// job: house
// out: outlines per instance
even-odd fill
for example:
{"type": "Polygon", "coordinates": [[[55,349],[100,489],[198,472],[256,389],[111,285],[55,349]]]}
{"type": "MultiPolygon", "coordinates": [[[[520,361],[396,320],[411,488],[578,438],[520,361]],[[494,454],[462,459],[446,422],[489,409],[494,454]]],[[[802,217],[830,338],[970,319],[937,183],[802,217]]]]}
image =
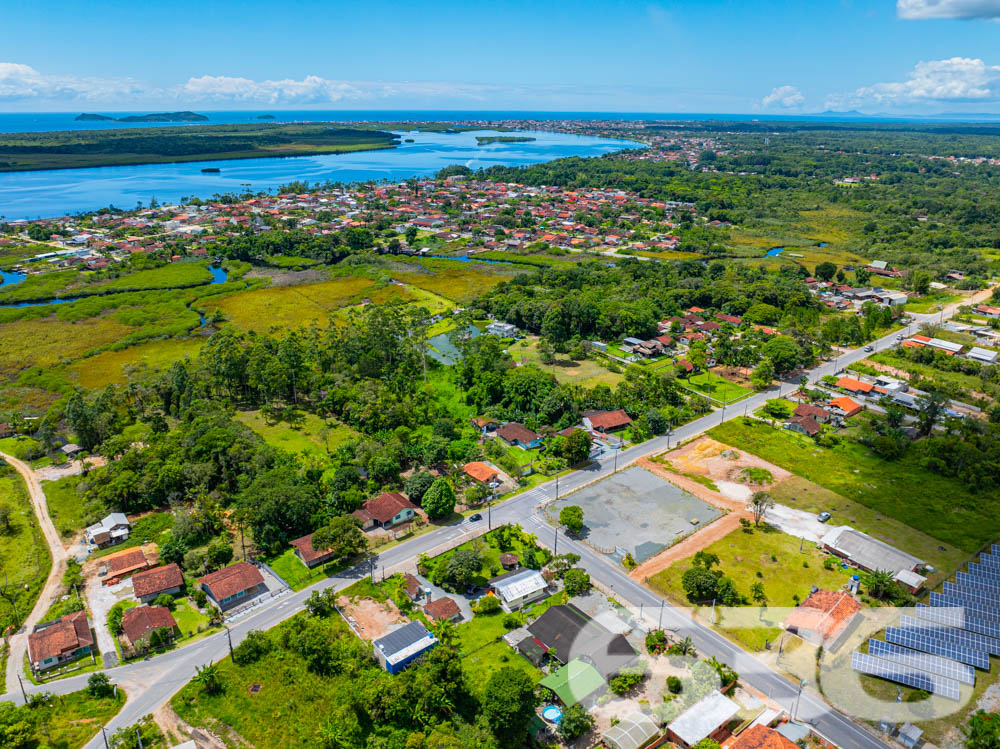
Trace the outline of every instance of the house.
{"type": "Polygon", "coordinates": [[[793,410],[793,415],[797,417],[803,417],[810,416],[820,423],[828,423],[832,416],[826,409],[809,404],[801,403],[793,410]]]}
{"type": "Polygon", "coordinates": [[[464,465],[463,472],[475,481],[482,484],[490,485],[499,477],[499,472],[494,468],[481,461],[473,461],[464,465]]]}
{"type": "Polygon", "coordinates": [[[59,449],[64,455],[70,458],[76,457],[78,455],[83,452],[83,448],[79,445],[74,443],[66,443],[59,449]]]}
{"type": "Polygon", "coordinates": [[[842,396],[831,400],[828,404],[831,409],[837,414],[843,418],[848,418],[858,413],[862,410],[863,407],[847,396],[842,396]]]}
{"type": "Polygon", "coordinates": [[[418,579],[410,573],[403,573],[403,590],[406,595],[411,601],[415,601],[421,598],[423,594],[423,589],[418,579]]]}
{"type": "Polygon", "coordinates": [[[137,548],[118,553],[107,558],[108,574],[103,584],[113,584],[135,572],[147,569],[150,565],[141,549],[137,548]]]}
{"type": "Polygon", "coordinates": [[[631,424],[632,420],[622,408],[614,411],[590,411],[583,413],[582,422],[586,428],[604,433],[611,432],[624,428],[631,424]]]}
{"type": "MultiPolygon", "coordinates": [[[[643,749],[659,737],[660,733],[657,723],[650,716],[640,712],[635,712],[620,721],[602,734],[602,743],[610,749],[643,749]]],[[[766,749],[761,747],[747,747],[747,749],[766,749]]],[[[797,749],[793,744],[792,749],[797,749]]]]}
{"type": "Polygon", "coordinates": [[[103,548],[123,542],[128,539],[131,527],[125,513],[115,512],[108,515],[99,522],[85,529],[85,539],[87,543],[103,548]]]}
{"type": "Polygon", "coordinates": [[[881,292],[877,295],[881,303],[890,307],[903,306],[908,302],[909,298],[907,294],[900,292],[881,292]]]}
{"type": "Polygon", "coordinates": [[[413,519],[417,513],[417,507],[399,492],[384,493],[373,499],[366,501],[361,509],[355,511],[351,514],[360,521],[362,529],[367,531],[376,528],[388,528],[413,519]]]}
{"type": "Polygon", "coordinates": [[[998,357],[998,352],[992,350],[979,347],[971,347],[967,354],[968,358],[990,364],[996,364],[998,357]]]}
{"type": "Polygon", "coordinates": [[[266,590],[263,577],[257,568],[248,562],[242,561],[209,574],[198,579],[199,585],[219,608],[224,609],[250,598],[266,590]]]}
{"type": "Polygon", "coordinates": [[[985,305],[979,305],[974,308],[975,312],[981,315],[992,318],[996,318],[1000,317],[1000,307],[985,305]]]}
{"type": "Polygon", "coordinates": [[[841,377],[836,383],[836,387],[855,394],[868,395],[872,390],[874,385],[849,377],[841,377]]]}
{"type": "Polygon", "coordinates": [[[417,621],[413,621],[373,642],[374,655],[384,669],[391,674],[396,674],[402,671],[406,666],[437,645],[437,639],[423,624],[417,621]]]}
{"type": "Polygon", "coordinates": [[[634,664],[638,655],[623,634],[612,631],[571,603],[551,607],[527,627],[533,639],[557,660],[567,663],[573,659],[581,659],[595,668],[605,680],[612,678],[624,668],[634,664]]]}
{"type": "Polygon", "coordinates": [[[563,705],[567,708],[584,701],[594,701],[606,688],[607,684],[599,672],[591,665],[579,659],[572,659],[558,670],[552,671],[539,682],[540,685],[553,691],[563,705]]]}
{"type": "Polygon", "coordinates": [[[822,426],[812,415],[802,417],[800,416],[793,416],[784,422],[784,428],[812,437],[816,436],[822,430],[822,426]]]}
{"type": "Polygon", "coordinates": [[[479,431],[480,434],[485,435],[495,431],[498,426],[497,420],[487,417],[474,417],[470,419],[470,424],[479,431]]]}
{"type": "Polygon", "coordinates": [[[426,615],[433,621],[449,620],[454,622],[461,621],[462,617],[462,613],[458,605],[452,598],[445,596],[431,601],[424,605],[423,610],[426,615]]]}
{"type": "Polygon", "coordinates": [[[493,321],[487,325],[486,334],[497,336],[501,338],[512,338],[516,336],[519,328],[509,323],[498,321],[493,321]]]}
{"type": "Polygon", "coordinates": [[[832,591],[816,589],[790,613],[785,622],[785,630],[817,646],[824,646],[829,650],[838,637],[846,631],[856,615],[861,611],[861,605],[846,591],[832,591]]]}
{"type": "Polygon", "coordinates": [[[38,625],[28,637],[28,653],[32,670],[36,673],[47,670],[90,653],[94,643],[91,627],[85,611],[78,611],[64,616],[53,621],[38,625]]]}
{"type": "Polygon", "coordinates": [[[146,603],[156,599],[159,595],[164,594],[176,595],[183,589],[184,583],[183,575],[179,567],[175,562],[161,567],[137,572],[132,577],[133,594],[140,601],[146,603]]]}
{"type": "Polygon", "coordinates": [[[508,422],[499,427],[496,431],[497,435],[509,445],[513,446],[517,446],[523,449],[531,449],[540,447],[542,443],[542,437],[536,433],[520,424],[515,422],[508,422]]]}
{"type": "Polygon", "coordinates": [[[530,569],[521,569],[499,575],[489,581],[490,588],[499,599],[503,608],[508,612],[516,610],[545,596],[549,584],[538,571],[530,569]]]}
{"type": "Polygon", "coordinates": [[[165,635],[169,641],[173,639],[177,631],[177,624],[170,610],[166,607],[145,605],[126,610],[122,616],[122,633],[121,637],[123,644],[132,649],[141,648],[144,644],[148,645],[149,639],[153,631],[159,629],[166,630],[165,635]]]}
{"type": "Polygon", "coordinates": [[[740,712],[740,706],[717,690],[713,690],[710,694],[695,703],[666,727],[666,736],[679,746],[689,749],[707,737],[719,743],[726,737],[726,725],[740,712]]]}
{"type": "Polygon", "coordinates": [[[757,723],[745,730],[729,745],[728,749],[798,749],[798,745],[772,728],[761,723],[757,723]]]}
{"type": "Polygon", "coordinates": [[[728,323],[737,327],[741,325],[743,321],[741,317],[736,316],[727,314],[718,314],[716,317],[717,320],[722,323],[728,323]]]}
{"type": "Polygon", "coordinates": [[[913,749],[920,742],[923,731],[909,722],[905,722],[899,729],[897,738],[901,744],[909,749],[913,749]]]}
{"type": "Polygon", "coordinates": [[[310,569],[326,563],[334,559],[335,555],[335,551],[328,549],[315,549],[312,544],[313,534],[311,533],[307,535],[294,540],[290,542],[294,549],[294,553],[297,558],[310,569]]]}
{"type": "Polygon", "coordinates": [[[925,566],[924,561],[898,549],[880,540],[847,526],[842,526],[831,529],[820,541],[824,549],[846,560],[851,564],[865,571],[886,570],[893,573],[896,579],[913,592],[919,591],[926,579],[917,572],[925,566]]]}

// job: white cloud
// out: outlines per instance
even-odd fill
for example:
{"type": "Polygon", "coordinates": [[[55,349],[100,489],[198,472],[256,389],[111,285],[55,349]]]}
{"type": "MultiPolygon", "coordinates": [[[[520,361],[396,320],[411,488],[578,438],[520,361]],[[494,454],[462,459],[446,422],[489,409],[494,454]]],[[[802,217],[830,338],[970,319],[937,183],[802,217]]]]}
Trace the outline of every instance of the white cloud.
{"type": "Polygon", "coordinates": [[[761,100],[761,105],[765,108],[776,106],[782,108],[794,108],[804,104],[805,98],[798,88],[790,85],[785,85],[773,88],[771,92],[761,100]]]}
{"type": "Polygon", "coordinates": [[[284,104],[334,103],[346,100],[359,100],[375,98],[375,93],[346,82],[329,80],[313,75],[306,76],[301,80],[290,79],[255,81],[248,78],[207,75],[191,79],[173,92],[178,98],[200,101],[258,103],[275,105],[284,104]]]}
{"type": "Polygon", "coordinates": [[[130,79],[111,79],[65,75],[54,75],[44,74],[25,64],[6,62],[0,62],[0,101],[72,99],[86,101],[99,101],[117,98],[141,96],[152,92],[130,79]]]}
{"type": "Polygon", "coordinates": [[[1000,19],[1000,0],[897,0],[897,13],[900,18],[910,20],[937,19],[1000,19]]]}
{"type": "Polygon", "coordinates": [[[826,102],[829,107],[858,106],[869,104],[896,106],[942,102],[989,102],[1000,101],[1000,65],[986,65],[981,59],[955,57],[950,59],[921,62],[917,64],[906,81],[877,83],[873,85],[859,88],[852,93],[831,95],[826,102]]]}

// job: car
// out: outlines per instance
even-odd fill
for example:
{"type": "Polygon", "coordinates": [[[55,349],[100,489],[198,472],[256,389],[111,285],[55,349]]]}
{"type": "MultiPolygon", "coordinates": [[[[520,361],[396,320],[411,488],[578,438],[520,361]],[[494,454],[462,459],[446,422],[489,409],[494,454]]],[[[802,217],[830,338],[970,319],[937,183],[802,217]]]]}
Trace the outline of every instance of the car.
{"type": "Polygon", "coordinates": [[[864,347],[864,351],[867,352],[871,352],[873,351],[873,347],[870,345],[868,345],[864,347]]]}
{"type": "Polygon", "coordinates": [[[468,517],[468,522],[477,522],[482,520],[482,516],[480,513],[476,513],[468,517]]]}
{"type": "Polygon", "coordinates": [[[897,335],[895,340],[900,341],[904,340],[903,339],[903,335],[899,334],[901,335],[897,335]]]}
{"type": "Polygon", "coordinates": [[[824,523],[831,519],[831,513],[827,512],[828,511],[824,511],[818,514],[817,518],[819,522],[824,523]]]}

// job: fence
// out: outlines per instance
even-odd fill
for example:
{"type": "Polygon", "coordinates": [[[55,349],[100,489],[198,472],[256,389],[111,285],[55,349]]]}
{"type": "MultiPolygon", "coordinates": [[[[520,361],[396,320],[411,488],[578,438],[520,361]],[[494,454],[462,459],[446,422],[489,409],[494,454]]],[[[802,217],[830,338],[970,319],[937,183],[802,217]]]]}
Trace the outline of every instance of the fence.
{"type": "Polygon", "coordinates": [[[256,597],[251,601],[223,612],[223,617],[228,620],[237,617],[262,604],[274,598],[287,594],[291,590],[288,586],[276,591],[269,591],[256,597]]]}

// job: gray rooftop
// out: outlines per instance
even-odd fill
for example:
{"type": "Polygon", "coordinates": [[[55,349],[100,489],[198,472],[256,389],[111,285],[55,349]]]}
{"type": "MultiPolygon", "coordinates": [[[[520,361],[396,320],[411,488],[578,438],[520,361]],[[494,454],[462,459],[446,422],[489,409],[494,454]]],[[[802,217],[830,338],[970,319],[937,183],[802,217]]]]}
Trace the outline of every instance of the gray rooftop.
{"type": "Polygon", "coordinates": [[[866,570],[886,570],[895,573],[905,570],[911,570],[924,565],[924,561],[900,550],[882,541],[847,526],[841,526],[833,529],[821,539],[824,545],[836,550],[854,564],[866,570]]]}
{"type": "Polygon", "coordinates": [[[693,746],[711,734],[734,717],[739,712],[740,706],[717,690],[713,690],[710,694],[698,701],[668,725],[668,729],[689,746],[693,746]]]}
{"type": "Polygon", "coordinates": [[[417,621],[413,621],[385,635],[373,643],[385,656],[391,656],[412,646],[427,637],[430,633],[424,625],[417,621]]]}

